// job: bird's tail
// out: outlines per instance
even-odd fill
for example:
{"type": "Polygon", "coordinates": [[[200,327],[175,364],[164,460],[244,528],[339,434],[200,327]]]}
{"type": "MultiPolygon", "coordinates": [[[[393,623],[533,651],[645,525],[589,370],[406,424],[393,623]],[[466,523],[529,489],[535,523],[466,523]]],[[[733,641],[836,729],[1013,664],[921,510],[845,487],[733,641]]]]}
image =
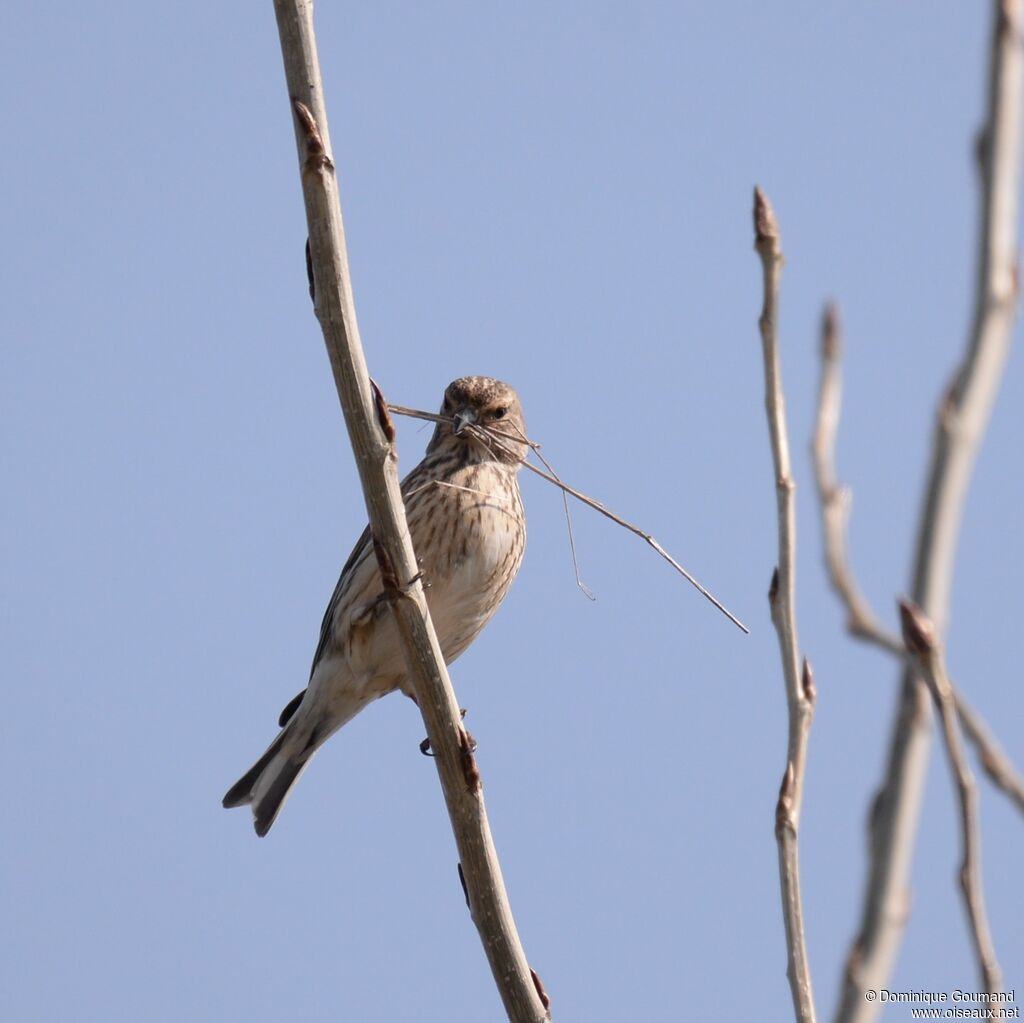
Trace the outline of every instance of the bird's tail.
{"type": "Polygon", "coordinates": [[[223,798],[223,807],[230,808],[252,804],[255,831],[261,837],[267,834],[281,809],[291,789],[312,757],[315,747],[296,751],[288,740],[289,727],[285,727],[262,756],[228,791],[223,798]]]}
{"type": "MultiPolygon", "coordinates": [[[[301,693],[287,705],[280,718],[282,729],[263,755],[227,792],[222,801],[225,809],[252,804],[255,832],[261,837],[267,834],[277,817],[290,791],[317,750],[329,737],[363,708],[367,701],[359,686],[353,686],[346,699],[333,698],[327,709],[315,694],[324,692],[325,686],[318,685],[315,673],[309,688],[301,693]]],[[[335,670],[328,662],[322,669],[329,672],[335,670]]]]}

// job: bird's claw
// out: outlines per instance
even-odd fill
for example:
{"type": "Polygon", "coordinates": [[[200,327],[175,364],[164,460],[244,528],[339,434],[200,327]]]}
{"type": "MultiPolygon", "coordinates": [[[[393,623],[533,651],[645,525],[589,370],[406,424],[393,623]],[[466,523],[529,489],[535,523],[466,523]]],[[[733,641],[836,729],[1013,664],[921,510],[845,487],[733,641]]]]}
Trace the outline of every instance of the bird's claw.
{"type": "MultiPolygon", "coordinates": [[[[475,753],[478,744],[474,737],[463,727],[463,731],[466,737],[466,744],[468,747],[470,753],[475,753]]],[[[467,714],[467,708],[460,708],[460,721],[464,721],[467,714]]]]}
{"type": "MultiPolygon", "coordinates": [[[[419,749],[422,755],[429,757],[436,755],[432,752],[430,739],[426,736],[419,745],[419,749]]],[[[463,729],[466,739],[466,743],[470,753],[475,753],[478,744],[474,737],[467,731],[463,729]]],[[[466,708],[460,708],[460,720],[464,720],[467,712],[466,708]]]]}

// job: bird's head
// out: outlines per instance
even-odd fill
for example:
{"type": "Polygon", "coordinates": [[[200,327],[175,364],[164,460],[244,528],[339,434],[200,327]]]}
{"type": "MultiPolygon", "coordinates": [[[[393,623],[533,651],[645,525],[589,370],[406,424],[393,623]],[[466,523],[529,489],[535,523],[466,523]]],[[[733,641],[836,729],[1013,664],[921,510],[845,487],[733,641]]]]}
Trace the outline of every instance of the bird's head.
{"type": "Polygon", "coordinates": [[[457,379],[447,386],[440,412],[446,420],[438,423],[427,451],[432,452],[442,448],[465,447],[482,459],[491,459],[510,464],[517,464],[525,459],[529,449],[524,442],[527,435],[520,402],[516,391],[509,385],[490,377],[469,376],[457,379]]]}

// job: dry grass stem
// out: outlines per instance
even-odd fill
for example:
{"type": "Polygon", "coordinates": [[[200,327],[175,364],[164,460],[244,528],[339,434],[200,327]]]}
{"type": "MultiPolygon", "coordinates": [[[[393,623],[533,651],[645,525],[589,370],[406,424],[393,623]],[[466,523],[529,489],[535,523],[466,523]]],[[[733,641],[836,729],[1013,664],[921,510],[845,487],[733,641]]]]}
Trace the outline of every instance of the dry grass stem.
{"type": "Polygon", "coordinates": [[[432,486],[438,486],[473,494],[486,498],[489,496],[482,491],[440,480],[435,479],[429,481],[421,486],[407,492],[407,498],[432,486]]]}
{"type": "MultiPolygon", "coordinates": [[[[851,491],[838,483],[836,475],[836,440],[841,408],[841,362],[843,343],[837,307],[833,304],[827,307],[822,324],[822,369],[815,429],[811,447],[822,519],[826,567],[829,580],[845,609],[848,630],[854,637],[873,644],[905,661],[911,657],[901,638],[883,627],[856,585],[847,550],[847,531],[851,491]]],[[[1011,799],[1020,810],[1024,811],[1024,781],[979,714],[974,711],[954,685],[955,703],[965,735],[976,748],[981,765],[992,782],[1011,799]]]]}
{"type": "Polygon", "coordinates": [[[783,257],[778,226],[772,206],[758,187],[754,194],[755,248],[761,260],[763,275],[763,309],[759,320],[765,373],[765,402],[774,468],[778,525],[778,560],[769,590],[770,614],[778,636],[788,708],[788,740],[786,766],[775,812],[781,895],[787,947],[787,968],[796,1019],[801,1023],[813,1023],[816,1017],[804,929],[800,883],[798,838],[809,733],[813,717],[815,688],[810,664],[804,659],[801,669],[795,607],[796,553],[795,485],[792,476],[778,345],[778,301],[783,257]]]}
{"type": "Polygon", "coordinates": [[[899,603],[905,645],[915,659],[919,671],[929,686],[939,714],[945,746],[959,801],[963,857],[960,873],[960,884],[984,990],[992,996],[1001,989],[1001,974],[987,917],[981,875],[981,831],[979,818],[977,786],[969,769],[952,687],[946,673],[942,648],[933,625],[920,609],[908,600],[899,603]]]}
{"type": "MultiPolygon", "coordinates": [[[[963,360],[954,373],[940,405],[917,537],[911,594],[914,601],[930,617],[941,639],[947,621],[960,522],[972,468],[996,397],[1010,343],[1017,299],[1018,209],[1024,56],[1021,45],[1023,0],[990,0],[992,23],[986,117],[979,148],[981,197],[977,250],[973,321],[963,360]]],[[[881,1004],[866,1001],[865,992],[887,987],[907,920],[908,882],[930,749],[932,717],[927,688],[916,671],[905,668],[883,783],[875,797],[869,866],[860,925],[848,957],[837,1020],[841,1023],[865,1023],[876,1018],[881,1004]]]]}
{"type": "MultiPolygon", "coordinates": [[[[311,287],[362,484],[378,564],[401,639],[407,669],[425,725],[451,821],[470,908],[508,1018],[516,1023],[544,1023],[550,1018],[534,982],[513,919],[489,825],[476,770],[442,654],[428,612],[399,487],[392,428],[383,396],[371,387],[358,330],[318,58],[311,0],[274,0],[289,95],[292,103],[309,237],[308,260],[311,287]]],[[[438,991],[451,986],[439,981],[438,991]]]]}
{"type": "MultiPolygon", "coordinates": [[[[562,489],[561,494],[574,573],[577,587],[591,602],[596,600],[595,596],[582,580],[580,574],[570,507],[567,493],[562,489]]],[[[528,445],[534,454],[541,462],[552,476],[559,478],[553,467],[541,452],[540,445],[530,441],[517,425],[513,424],[516,431],[515,436],[500,428],[489,427],[494,436],[507,438],[520,441],[528,445]]]]}
{"type": "MultiPolygon", "coordinates": [[[[574,573],[577,587],[590,601],[595,601],[596,597],[582,580],[580,574],[571,513],[567,494],[563,488],[561,494],[574,573]]],[[[517,430],[520,440],[530,445],[534,454],[542,463],[551,475],[560,480],[553,467],[540,450],[540,445],[530,443],[523,433],[517,430]]],[[[495,432],[502,436],[507,435],[501,430],[495,432]]]]}
{"type": "MultiPolygon", "coordinates": [[[[645,541],[704,597],[745,633],[749,634],[749,629],[723,604],[665,550],[653,536],[609,510],[601,503],[563,482],[553,471],[547,472],[524,460],[523,467],[560,489],[565,494],[570,495],[645,541]]],[[[526,444],[550,469],[550,465],[539,453],[540,445],[526,438],[519,438],[491,427],[483,428],[474,425],[471,430],[481,443],[507,451],[513,450],[503,438],[518,444],[526,444]]],[[[448,420],[440,415],[397,405],[389,405],[389,409],[396,414],[438,422],[448,420]]],[[[588,596],[593,596],[579,580],[577,571],[577,582],[588,596]]],[[[573,543],[574,563],[575,559],[575,549],[573,543]]]]}

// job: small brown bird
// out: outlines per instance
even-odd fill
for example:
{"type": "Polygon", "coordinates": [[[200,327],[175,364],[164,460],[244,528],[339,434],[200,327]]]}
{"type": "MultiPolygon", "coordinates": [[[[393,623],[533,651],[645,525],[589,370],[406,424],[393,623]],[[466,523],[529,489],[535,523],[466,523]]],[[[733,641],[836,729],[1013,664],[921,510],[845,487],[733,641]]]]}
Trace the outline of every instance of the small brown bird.
{"type": "MultiPolygon", "coordinates": [[[[446,388],[439,421],[422,461],[400,484],[412,540],[423,575],[428,606],[446,663],[451,663],[469,646],[501,604],[521,564],[525,543],[525,522],[517,476],[528,449],[520,401],[513,388],[489,377],[474,376],[457,379],[446,388]]],[[[259,760],[226,794],[222,804],[228,808],[251,804],[257,835],[267,834],[291,789],[319,746],[370,702],[397,689],[414,698],[367,527],[346,562],[324,616],[308,686],[287,705],[278,720],[282,730],[259,760]]]]}

